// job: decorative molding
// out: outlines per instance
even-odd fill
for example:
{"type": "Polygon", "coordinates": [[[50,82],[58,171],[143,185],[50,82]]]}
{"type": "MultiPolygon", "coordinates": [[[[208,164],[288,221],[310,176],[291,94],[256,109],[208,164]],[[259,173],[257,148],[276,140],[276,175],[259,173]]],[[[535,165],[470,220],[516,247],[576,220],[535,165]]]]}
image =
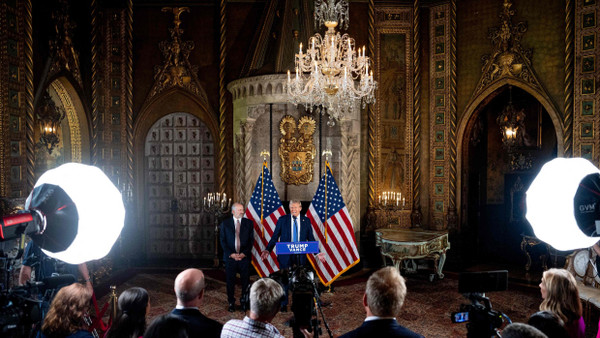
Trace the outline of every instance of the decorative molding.
{"type": "Polygon", "coordinates": [[[476,97],[493,83],[504,78],[511,78],[518,79],[530,85],[538,90],[542,88],[535,74],[531,64],[532,50],[523,48],[521,44],[521,39],[527,31],[527,23],[523,21],[513,24],[512,20],[515,15],[511,0],[504,0],[500,17],[501,21],[499,26],[491,28],[488,34],[493,46],[492,53],[482,56],[482,60],[484,64],[482,70],[482,75],[472,97],[476,97]]]}
{"type": "Polygon", "coordinates": [[[32,13],[32,4],[31,0],[24,0],[24,15],[25,19],[24,26],[24,52],[25,92],[25,98],[24,102],[26,127],[26,173],[25,178],[26,183],[24,195],[34,188],[35,181],[35,176],[34,171],[35,161],[34,122],[35,124],[33,101],[34,97],[33,74],[33,37],[32,26],[33,22],[32,13]]]}
{"type": "Polygon", "coordinates": [[[263,103],[267,103],[284,102],[288,101],[288,94],[284,90],[287,80],[287,76],[284,74],[269,74],[271,75],[266,75],[244,78],[233,81],[228,84],[227,88],[232,95],[233,100],[238,102],[243,100],[247,102],[248,106],[252,106],[259,105],[263,103]]]}
{"type": "Polygon", "coordinates": [[[91,9],[91,71],[92,69],[91,77],[92,81],[91,90],[92,90],[91,101],[92,130],[91,131],[91,163],[97,166],[99,157],[98,154],[98,138],[99,132],[98,128],[99,124],[99,103],[100,99],[99,90],[99,76],[98,69],[100,68],[98,54],[99,42],[98,33],[99,29],[98,24],[98,7],[97,0],[92,0],[90,5],[91,9]]]}
{"type": "Polygon", "coordinates": [[[450,113],[449,138],[450,164],[449,169],[449,202],[447,224],[449,228],[453,229],[458,227],[457,198],[457,123],[458,119],[457,114],[457,59],[456,48],[457,42],[456,30],[457,26],[456,17],[456,5],[457,0],[450,0],[450,7],[449,23],[450,33],[449,54],[450,71],[449,78],[450,82],[449,95],[449,115],[450,113]]]}
{"type": "MultiPolygon", "coordinates": [[[[429,185],[430,194],[428,203],[431,216],[431,224],[434,228],[439,230],[447,228],[447,218],[450,206],[455,206],[454,201],[450,202],[450,181],[452,173],[451,167],[454,163],[454,180],[456,176],[456,148],[452,149],[452,134],[456,132],[456,120],[452,121],[452,110],[456,119],[456,108],[454,99],[454,107],[451,106],[452,68],[451,61],[451,4],[445,4],[431,7],[431,14],[429,23],[430,59],[430,74],[432,74],[429,86],[429,107],[431,118],[429,125],[429,136],[430,142],[429,155],[431,165],[429,171],[430,176],[429,185]],[[436,175],[436,171],[439,171],[439,167],[443,167],[443,175],[436,175]],[[443,206],[441,211],[439,205],[443,206]]],[[[456,140],[453,145],[456,147],[456,140]]]]}
{"type": "MultiPolygon", "coordinates": [[[[375,207],[377,190],[376,170],[377,166],[377,130],[379,123],[376,109],[371,105],[367,106],[368,125],[368,129],[367,133],[368,141],[367,170],[367,185],[368,197],[367,206],[371,208],[375,207]]],[[[368,7],[368,37],[369,55],[375,55],[375,9],[374,0],[369,0],[368,7]]]]}
{"type": "Polygon", "coordinates": [[[69,127],[71,154],[71,162],[82,163],[82,145],[81,128],[76,110],[67,91],[60,81],[52,81],[51,86],[57,94],[65,111],[69,127]]]}
{"type": "Polygon", "coordinates": [[[127,0],[127,6],[125,12],[125,17],[122,21],[125,27],[123,36],[124,42],[122,43],[125,47],[125,65],[126,71],[123,77],[124,81],[125,116],[126,151],[127,157],[126,169],[127,175],[126,183],[131,190],[134,185],[134,159],[133,150],[134,146],[133,131],[133,93],[132,89],[133,85],[133,47],[132,43],[133,35],[133,7],[132,0],[127,0]]]}
{"type": "Polygon", "coordinates": [[[180,17],[182,13],[190,11],[188,7],[164,7],[161,11],[173,13],[174,19],[174,27],[169,29],[171,39],[159,42],[159,48],[163,55],[164,59],[162,65],[155,66],[154,84],[146,100],[146,104],[153,98],[164,91],[173,87],[179,87],[189,91],[197,96],[205,106],[209,106],[207,96],[197,76],[198,66],[190,64],[189,56],[195,45],[193,41],[182,41],[183,29],[179,27],[181,23],[180,17]]]}
{"type": "Polygon", "coordinates": [[[564,157],[571,157],[573,154],[573,114],[574,110],[573,103],[573,93],[574,65],[573,54],[574,50],[573,39],[574,32],[573,31],[574,26],[573,17],[573,0],[565,0],[565,59],[564,102],[565,104],[563,122],[564,138],[564,157]]]}
{"type": "Polygon", "coordinates": [[[412,83],[413,87],[413,120],[412,129],[413,145],[412,149],[413,157],[413,169],[413,180],[412,184],[413,188],[412,195],[413,205],[412,226],[421,226],[421,220],[420,202],[421,198],[420,194],[421,190],[421,169],[420,165],[421,153],[421,115],[420,111],[421,89],[421,75],[420,58],[421,54],[420,27],[420,15],[419,0],[414,0],[413,7],[413,25],[412,29],[413,33],[413,79],[412,83]]]}
{"type": "Polygon", "coordinates": [[[359,139],[356,128],[351,120],[342,120],[340,129],[341,133],[341,152],[346,155],[341,158],[341,174],[339,179],[342,195],[350,215],[354,222],[354,232],[360,231],[360,222],[356,221],[360,218],[359,202],[360,198],[360,185],[355,183],[360,181],[360,152],[359,139]]]}
{"type": "Polygon", "coordinates": [[[64,71],[70,73],[81,88],[82,82],[79,61],[79,56],[74,46],[72,39],[73,30],[77,27],[70,18],[69,11],[69,2],[66,0],[58,0],[58,7],[52,12],[52,18],[54,26],[54,38],[49,41],[51,57],[50,70],[49,68],[48,78],[51,79],[59,73],[64,71]]]}
{"type": "Polygon", "coordinates": [[[218,191],[222,192],[226,192],[227,158],[226,160],[228,134],[226,126],[228,125],[226,90],[225,85],[226,55],[226,0],[220,0],[220,29],[219,47],[220,51],[219,64],[219,140],[219,151],[218,156],[219,172],[218,191]]]}

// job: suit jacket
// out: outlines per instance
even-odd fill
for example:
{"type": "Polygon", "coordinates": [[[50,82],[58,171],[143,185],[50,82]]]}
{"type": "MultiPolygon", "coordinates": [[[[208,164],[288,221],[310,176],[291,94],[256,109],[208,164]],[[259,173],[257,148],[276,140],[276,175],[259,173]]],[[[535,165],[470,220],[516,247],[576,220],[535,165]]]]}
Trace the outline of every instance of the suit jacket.
{"type": "MultiPolygon", "coordinates": [[[[235,253],[235,227],[234,218],[230,217],[222,222],[220,226],[220,242],[223,249],[223,258],[225,262],[232,253],[235,253]]],[[[250,259],[254,239],[253,226],[253,222],[246,218],[242,218],[240,228],[240,253],[244,253],[247,258],[250,259]]]]}
{"type": "Polygon", "coordinates": [[[198,309],[192,308],[185,309],[175,309],[170,313],[185,320],[189,324],[188,331],[189,337],[220,337],[221,331],[223,326],[222,324],[203,315],[198,309]]]}
{"type": "MultiPolygon", "coordinates": [[[[292,238],[291,229],[292,219],[290,214],[286,214],[278,219],[273,235],[270,240],[267,247],[267,251],[271,252],[278,241],[283,242],[291,242],[292,238]]],[[[310,221],[307,217],[300,215],[300,236],[299,241],[315,241],[310,221]]],[[[278,255],[277,257],[280,269],[288,269],[291,265],[291,256],[298,256],[300,265],[306,265],[308,262],[306,255],[278,255]]]]}
{"type": "Polygon", "coordinates": [[[398,324],[396,320],[392,319],[380,319],[378,320],[365,321],[360,327],[341,336],[339,338],[377,337],[399,337],[422,338],[424,337],[398,324]]]}

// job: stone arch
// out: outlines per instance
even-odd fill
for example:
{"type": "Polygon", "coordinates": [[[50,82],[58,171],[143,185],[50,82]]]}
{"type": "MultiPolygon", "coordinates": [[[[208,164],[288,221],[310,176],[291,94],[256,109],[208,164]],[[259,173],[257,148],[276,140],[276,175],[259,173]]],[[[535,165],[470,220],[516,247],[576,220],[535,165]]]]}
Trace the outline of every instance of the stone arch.
{"type": "MultiPolygon", "coordinates": [[[[474,116],[479,110],[481,104],[488,100],[490,95],[494,95],[497,90],[508,85],[518,88],[526,92],[535,98],[544,108],[549,115],[555,130],[557,143],[557,155],[560,156],[564,153],[564,143],[562,122],[559,111],[548,95],[545,90],[534,87],[530,83],[514,78],[506,77],[492,83],[476,96],[472,98],[465,108],[464,112],[460,118],[457,128],[457,173],[461,173],[463,169],[464,157],[463,141],[468,129],[469,124],[474,116]]],[[[462,196],[462,175],[457,175],[457,197],[456,206],[460,209],[462,196]]],[[[458,214],[461,214],[459,209],[458,214]]]]}

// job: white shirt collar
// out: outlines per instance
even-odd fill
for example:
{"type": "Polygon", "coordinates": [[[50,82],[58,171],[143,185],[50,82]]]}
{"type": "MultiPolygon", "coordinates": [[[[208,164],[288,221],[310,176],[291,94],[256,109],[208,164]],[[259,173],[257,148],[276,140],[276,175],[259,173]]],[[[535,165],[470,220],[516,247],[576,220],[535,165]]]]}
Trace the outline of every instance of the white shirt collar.
{"type": "Polygon", "coordinates": [[[176,305],[176,309],[180,310],[187,309],[195,309],[199,311],[199,308],[197,307],[185,307],[181,305],[176,305]]]}
{"type": "Polygon", "coordinates": [[[382,320],[391,319],[396,320],[396,318],[394,317],[385,317],[373,316],[369,316],[363,321],[368,322],[366,321],[382,320]]]}

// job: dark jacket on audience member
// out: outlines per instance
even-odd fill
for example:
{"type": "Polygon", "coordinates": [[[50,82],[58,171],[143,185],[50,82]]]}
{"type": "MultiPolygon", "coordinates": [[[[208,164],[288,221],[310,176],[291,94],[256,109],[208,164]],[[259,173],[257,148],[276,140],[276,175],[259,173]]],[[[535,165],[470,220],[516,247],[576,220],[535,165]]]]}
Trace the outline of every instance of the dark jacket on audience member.
{"type": "Polygon", "coordinates": [[[424,337],[398,324],[396,320],[392,319],[381,319],[375,320],[365,321],[360,327],[339,337],[342,338],[367,337],[371,338],[394,337],[400,337],[421,338],[424,337]]]}
{"type": "Polygon", "coordinates": [[[174,309],[171,313],[176,316],[180,317],[187,321],[189,325],[189,337],[220,337],[221,332],[223,325],[218,322],[203,315],[198,309],[192,308],[185,309],[174,309]]]}

